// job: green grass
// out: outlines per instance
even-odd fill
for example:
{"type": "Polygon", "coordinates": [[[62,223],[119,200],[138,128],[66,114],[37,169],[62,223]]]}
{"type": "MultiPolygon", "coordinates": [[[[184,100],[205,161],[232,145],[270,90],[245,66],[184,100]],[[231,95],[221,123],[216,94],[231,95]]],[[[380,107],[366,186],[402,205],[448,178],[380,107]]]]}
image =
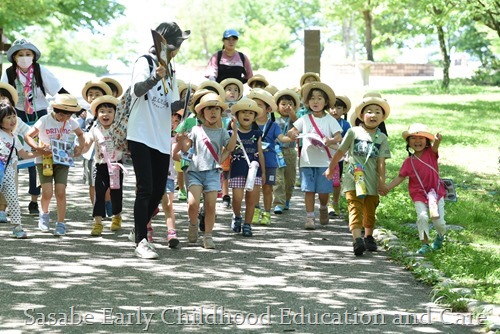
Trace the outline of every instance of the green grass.
{"type": "MultiPolygon", "coordinates": [[[[401,137],[401,132],[413,123],[424,123],[434,132],[439,131],[444,136],[440,148],[440,173],[442,177],[453,178],[457,187],[458,202],[445,204],[445,219],[448,225],[458,225],[464,227],[463,231],[448,231],[444,248],[427,256],[428,260],[440,271],[457,282],[458,286],[470,288],[473,292],[469,297],[486,302],[497,302],[500,298],[500,231],[499,226],[500,218],[498,164],[499,160],[498,107],[500,99],[500,88],[472,86],[463,81],[453,81],[448,94],[441,93],[436,82],[421,82],[415,85],[381,92],[390,103],[397,102],[398,110],[393,111],[388,122],[392,158],[387,161],[387,175],[388,181],[396,176],[403,161],[408,155],[405,149],[406,144],[401,137]],[[496,168],[482,172],[478,172],[484,159],[496,159],[496,168]],[[481,150],[486,152],[473,157],[467,156],[481,150]],[[454,156],[446,156],[446,152],[454,148],[454,156]],[[441,162],[445,158],[453,163],[445,164],[441,162]],[[462,148],[465,153],[461,156],[462,148]]],[[[406,224],[415,223],[416,217],[413,204],[408,194],[406,181],[387,196],[382,198],[377,214],[378,224],[393,231],[410,250],[417,250],[420,246],[416,229],[409,228],[406,224]]],[[[463,303],[456,294],[443,292],[441,297],[460,308],[463,303]]],[[[422,280],[432,284],[436,282],[432,276],[422,280]]],[[[435,230],[431,231],[431,238],[435,237],[435,230]]],[[[417,277],[426,273],[416,272],[417,277]]]]}

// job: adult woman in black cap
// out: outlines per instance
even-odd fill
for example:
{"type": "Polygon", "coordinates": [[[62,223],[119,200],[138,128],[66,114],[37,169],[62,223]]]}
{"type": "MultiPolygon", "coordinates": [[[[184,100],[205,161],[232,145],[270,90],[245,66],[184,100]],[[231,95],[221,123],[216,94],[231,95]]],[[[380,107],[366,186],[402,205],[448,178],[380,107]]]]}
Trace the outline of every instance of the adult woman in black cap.
{"type": "MultiPolygon", "coordinates": [[[[53,96],[59,93],[68,93],[63,87],[59,80],[46,68],[38,63],[41,53],[36,46],[26,39],[22,38],[15,41],[7,52],[8,61],[13,64],[2,73],[1,81],[9,84],[16,88],[19,96],[19,100],[15,107],[18,115],[23,121],[29,125],[33,125],[40,117],[47,114],[47,108],[49,104],[46,98],[47,93],[53,96]]],[[[30,214],[37,215],[39,214],[37,199],[40,194],[40,189],[37,185],[36,168],[33,166],[28,168],[29,174],[29,193],[32,197],[28,207],[30,214]]]]}
{"type": "Polygon", "coordinates": [[[253,76],[253,72],[251,64],[247,56],[236,50],[239,36],[238,32],[233,29],[228,29],[224,31],[222,40],[223,42],[223,48],[212,56],[207,67],[205,77],[211,80],[215,80],[219,83],[225,79],[230,78],[238,79],[244,84],[253,76]]]}
{"type": "MultiPolygon", "coordinates": [[[[170,130],[171,126],[171,106],[177,91],[177,84],[172,66],[168,63],[168,69],[158,63],[155,49],[151,47],[149,57],[139,57],[134,66],[132,76],[132,96],[137,98],[132,107],[127,130],[128,147],[131,153],[136,180],[137,189],[134,207],[134,223],[136,248],[135,252],[136,256],[147,259],[154,259],[158,258],[155,248],[147,239],[147,224],[161,200],[167,183],[171,146],[170,130]]],[[[166,22],[160,24],[155,30],[161,34],[167,42],[168,59],[173,59],[177,53],[183,41],[189,37],[190,30],[182,31],[175,22],[166,22]]]]}

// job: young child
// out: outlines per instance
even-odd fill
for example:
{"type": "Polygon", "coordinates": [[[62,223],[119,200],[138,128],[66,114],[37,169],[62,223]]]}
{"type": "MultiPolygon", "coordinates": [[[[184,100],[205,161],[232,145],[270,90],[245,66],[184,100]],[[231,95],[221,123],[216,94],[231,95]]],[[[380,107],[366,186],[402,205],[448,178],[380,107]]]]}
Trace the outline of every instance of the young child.
{"type": "Polygon", "coordinates": [[[315,197],[317,193],[320,203],[320,217],[319,221],[321,225],[327,225],[329,220],[327,204],[329,195],[333,189],[332,182],[328,182],[323,174],[325,171],[332,156],[330,147],[341,141],[341,129],[338,123],[328,112],[329,108],[335,104],[335,95],[332,89],[326,84],[317,82],[312,82],[304,86],[302,90],[304,104],[307,106],[310,113],[303,116],[293,123],[292,129],[288,132],[290,137],[295,138],[300,134],[314,134],[318,139],[307,137],[303,138],[303,147],[300,154],[300,162],[301,190],[305,193],[306,217],[305,229],[310,230],[315,230],[315,197]]]}
{"type": "Polygon", "coordinates": [[[123,197],[123,172],[119,166],[113,173],[119,173],[119,188],[111,189],[110,173],[109,168],[111,164],[122,163],[123,152],[115,149],[109,133],[109,129],[113,123],[118,103],[118,99],[110,95],[104,95],[93,100],[91,104],[91,109],[97,123],[85,136],[86,141],[84,152],[89,149],[92,145],[95,149],[95,171],[94,175],[95,187],[95,199],[93,211],[94,223],[90,236],[101,236],[103,229],[102,219],[105,215],[105,195],[109,188],[112,205],[112,222],[110,228],[111,231],[117,231],[121,229],[122,218],[121,216],[123,197]]]}
{"type": "Polygon", "coordinates": [[[407,144],[406,149],[410,156],[405,160],[398,174],[386,187],[387,192],[397,186],[407,177],[409,178],[408,190],[415,206],[417,217],[417,227],[422,246],[417,252],[419,254],[424,254],[428,253],[432,250],[439,250],[442,246],[446,229],[446,223],[444,219],[444,198],[446,191],[439,176],[438,159],[438,150],[442,137],[440,133],[434,135],[430,133],[426,126],[421,124],[412,124],[402,135],[407,144]],[[429,211],[431,211],[431,218],[434,226],[437,232],[437,236],[431,246],[429,246],[429,211]],[[409,152],[411,147],[413,153],[409,152]]]}
{"type": "Polygon", "coordinates": [[[263,225],[271,225],[271,217],[270,212],[273,199],[273,187],[276,183],[276,172],[278,167],[276,150],[275,146],[277,140],[287,143],[295,141],[281,133],[281,128],[276,124],[273,113],[277,110],[277,106],[271,94],[260,88],[254,88],[246,97],[253,99],[264,112],[256,118],[256,123],[262,132],[262,148],[264,153],[265,163],[265,177],[262,187],[264,210],[262,213],[259,205],[260,189],[257,194],[256,205],[252,222],[254,224],[259,222],[263,225]]]}
{"type": "Polygon", "coordinates": [[[253,235],[251,226],[259,187],[266,178],[265,173],[265,162],[262,147],[262,132],[255,123],[255,119],[263,113],[263,109],[259,107],[255,101],[247,98],[243,98],[230,108],[232,113],[235,117],[239,125],[237,130],[233,130],[232,135],[237,133],[238,139],[238,143],[231,155],[231,163],[229,185],[233,193],[233,218],[231,226],[232,230],[237,233],[241,232],[243,236],[248,237],[254,236],[253,235]],[[255,180],[253,191],[244,190],[247,179],[250,163],[254,161],[258,161],[259,165],[255,180]],[[243,197],[245,197],[245,219],[242,227],[243,218],[242,220],[241,211],[243,197]]]}
{"type": "MultiPolygon", "coordinates": [[[[179,153],[173,154],[170,160],[169,173],[166,186],[165,193],[162,198],[162,206],[165,216],[165,222],[168,230],[166,239],[170,248],[175,248],[178,246],[179,242],[175,228],[175,214],[173,206],[175,186],[175,182],[177,175],[174,166],[175,162],[180,160],[179,153]]],[[[174,148],[176,144],[176,137],[174,131],[180,123],[184,110],[181,109],[173,113],[172,118],[172,140],[172,147],[174,148]]]]}
{"type": "MultiPolygon", "coordinates": [[[[273,190],[274,194],[274,214],[282,214],[284,210],[289,210],[291,198],[296,180],[297,151],[295,140],[290,142],[280,144],[286,166],[277,169],[276,178],[276,183],[273,190]]],[[[281,117],[277,118],[276,122],[280,127],[282,133],[286,134],[293,126],[293,122],[297,120],[296,113],[300,104],[300,98],[292,89],[286,89],[277,92],[274,97],[278,107],[278,112],[281,117]]]]}
{"type": "Polygon", "coordinates": [[[268,87],[269,83],[263,75],[259,74],[256,74],[250,78],[247,83],[247,85],[251,88],[249,89],[259,88],[264,89],[267,85],[268,87]]]}
{"type": "Polygon", "coordinates": [[[123,93],[123,89],[121,84],[116,80],[112,78],[108,77],[103,77],[99,80],[107,84],[110,89],[112,94],[111,95],[117,98],[119,98],[123,93]]]}
{"type": "MultiPolygon", "coordinates": [[[[93,206],[95,204],[95,200],[94,195],[95,195],[94,162],[94,158],[95,152],[93,143],[89,150],[82,154],[83,160],[83,183],[89,185],[89,197],[93,206]]],[[[90,105],[96,98],[106,95],[112,95],[112,91],[108,85],[104,82],[99,80],[93,80],[86,82],[82,90],[82,98],[90,105]]],[[[92,123],[96,116],[91,112],[87,112],[87,117],[85,121],[84,131],[89,131],[88,127],[92,123]]],[[[108,197],[106,204],[106,208],[108,216],[112,216],[111,203],[108,197]]]]}
{"type": "MultiPolygon", "coordinates": [[[[215,244],[213,240],[212,233],[215,222],[215,207],[217,199],[217,193],[220,189],[220,178],[221,168],[220,164],[236,146],[236,133],[229,137],[227,130],[220,127],[222,111],[227,107],[219,95],[210,93],[203,96],[195,108],[196,116],[201,120],[202,124],[193,128],[187,139],[183,141],[182,151],[186,152],[193,146],[193,155],[191,163],[187,169],[188,185],[188,212],[190,223],[188,233],[188,243],[196,243],[198,236],[198,228],[197,223],[199,208],[202,192],[204,193],[204,221],[205,227],[203,244],[206,249],[215,249],[215,244]]],[[[233,128],[237,127],[233,122],[233,128]]]]}
{"type": "MultiPolygon", "coordinates": [[[[223,127],[227,129],[228,126],[231,119],[231,106],[241,99],[243,95],[243,91],[244,87],[241,81],[233,78],[224,79],[220,84],[223,88],[225,92],[225,103],[229,106],[223,113],[222,122],[223,127]]],[[[222,199],[223,207],[227,209],[231,209],[231,198],[229,194],[229,181],[230,157],[228,157],[222,164],[223,171],[221,175],[222,183],[222,199]]]]}
{"type": "Polygon", "coordinates": [[[385,183],[385,159],[390,157],[390,151],[387,137],[377,127],[388,118],[391,110],[386,100],[376,97],[363,98],[361,103],[355,108],[355,114],[362,122],[360,126],[355,126],[349,129],[325,172],[325,176],[329,179],[333,178],[335,167],[346,152],[348,152],[346,169],[347,171],[344,176],[343,187],[348,204],[349,218],[349,227],[353,237],[353,249],[356,256],[362,255],[365,250],[376,251],[377,245],[372,235],[376,218],[375,214],[379,201],[378,190],[384,189],[385,183]],[[361,237],[361,227],[365,228],[365,239],[361,237]]]}
{"type": "Polygon", "coordinates": [[[22,145],[14,133],[18,120],[16,110],[7,98],[2,98],[0,101],[0,157],[2,170],[2,181],[0,181],[0,190],[8,205],[11,218],[11,223],[13,224],[12,237],[19,239],[26,239],[27,235],[21,224],[21,215],[20,208],[17,196],[17,188],[15,178],[15,170],[13,166],[16,164],[18,155],[24,158],[33,158],[39,154],[25,151],[22,145]]]}
{"type": "MultiPolygon", "coordinates": [[[[349,123],[343,117],[350,110],[351,106],[350,99],[346,96],[337,96],[335,104],[333,108],[330,108],[330,113],[338,122],[342,129],[341,137],[345,137],[347,130],[351,127],[349,123]]],[[[343,157],[338,164],[338,171],[334,172],[339,176],[334,177],[333,186],[333,192],[330,197],[331,201],[329,205],[329,216],[333,218],[340,215],[339,201],[341,189],[341,182],[343,171],[343,165],[344,161],[343,157]]]]}
{"type": "MultiPolygon", "coordinates": [[[[82,109],[78,103],[77,99],[69,94],[57,94],[55,99],[51,104],[53,111],[39,119],[25,136],[26,143],[47,160],[46,157],[52,154],[52,149],[50,146],[50,139],[56,139],[66,142],[66,147],[72,147],[73,143],[70,140],[70,133],[73,132],[78,138],[78,145],[74,147],[74,155],[76,158],[80,154],[85,142],[83,131],[79,127],[77,121],[71,116],[82,109]],[[33,138],[39,134],[39,144],[33,138]]],[[[49,222],[50,218],[49,205],[54,192],[52,183],[55,183],[55,193],[57,204],[57,219],[56,228],[54,232],[54,236],[61,236],[66,234],[66,226],[64,222],[66,211],[66,189],[69,166],[60,164],[54,164],[50,163],[42,165],[42,157],[36,157],[36,165],[42,189],[41,207],[42,209],[39,220],[39,229],[43,232],[50,232],[50,227],[49,222]],[[47,165],[52,165],[52,175],[49,176],[44,174],[44,167],[47,165]]]]}

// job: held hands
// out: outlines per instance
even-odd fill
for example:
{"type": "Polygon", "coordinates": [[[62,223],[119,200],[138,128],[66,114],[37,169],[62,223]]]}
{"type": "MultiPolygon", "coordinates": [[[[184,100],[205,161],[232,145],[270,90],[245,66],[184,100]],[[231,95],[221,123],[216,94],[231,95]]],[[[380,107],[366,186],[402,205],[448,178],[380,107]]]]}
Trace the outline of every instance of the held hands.
{"type": "Polygon", "coordinates": [[[80,156],[82,153],[82,146],[81,148],[78,144],[76,147],[75,145],[73,152],[73,156],[76,157],[80,156]]]}
{"type": "Polygon", "coordinates": [[[383,196],[385,196],[389,193],[390,189],[386,184],[379,182],[378,189],[379,194],[383,196]]]}
{"type": "Polygon", "coordinates": [[[332,169],[329,167],[328,167],[323,174],[328,180],[332,180],[334,175],[334,169],[332,169]]]}

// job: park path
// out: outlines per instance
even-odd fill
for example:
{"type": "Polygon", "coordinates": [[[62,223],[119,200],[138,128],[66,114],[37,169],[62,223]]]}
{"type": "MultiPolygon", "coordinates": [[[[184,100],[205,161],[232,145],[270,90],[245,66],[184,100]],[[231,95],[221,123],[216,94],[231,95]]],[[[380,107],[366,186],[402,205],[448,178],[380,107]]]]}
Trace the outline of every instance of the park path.
{"type": "MultiPolygon", "coordinates": [[[[254,238],[245,238],[232,232],[229,227],[231,212],[219,208],[214,236],[217,247],[215,251],[187,245],[187,205],[176,201],[178,230],[181,240],[181,248],[173,250],[168,248],[165,241],[166,229],[162,212],[154,220],[155,237],[160,260],[146,261],[134,257],[133,244],[126,238],[134,222],[132,217],[134,180],[133,172],[126,177],[123,230],[116,233],[106,231],[102,237],[89,237],[92,223],[87,188],[81,184],[82,162],[77,160],[77,166],[70,169],[67,214],[68,235],[58,238],[37,231],[34,217],[23,215],[23,223],[30,236],[27,240],[9,239],[10,225],[0,224],[0,306],[0,331],[15,333],[137,333],[146,331],[154,333],[228,333],[237,332],[260,333],[416,333],[479,333],[480,327],[470,325],[470,315],[451,313],[430,302],[430,287],[417,282],[410,273],[389,260],[384,250],[359,257],[353,256],[350,236],[345,222],[339,218],[312,232],[302,229],[305,217],[303,195],[296,189],[291,210],[280,216],[272,215],[273,225],[254,227],[254,238]]],[[[28,206],[27,173],[23,169],[20,176],[20,201],[23,211],[28,206]]]]}

